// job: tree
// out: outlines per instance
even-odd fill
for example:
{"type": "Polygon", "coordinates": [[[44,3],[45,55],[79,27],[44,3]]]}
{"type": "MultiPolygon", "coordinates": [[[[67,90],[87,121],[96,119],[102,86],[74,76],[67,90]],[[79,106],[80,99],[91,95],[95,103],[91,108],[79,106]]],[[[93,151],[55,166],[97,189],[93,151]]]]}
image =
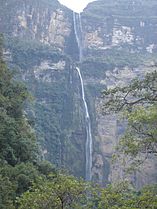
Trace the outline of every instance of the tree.
{"type": "Polygon", "coordinates": [[[15,209],[14,205],[13,204],[13,198],[15,194],[15,187],[14,189],[15,185],[12,184],[7,177],[2,177],[0,174],[0,208],[3,209],[15,209]]]}
{"type": "Polygon", "coordinates": [[[155,209],[157,206],[157,187],[156,185],[152,186],[148,186],[144,188],[140,191],[138,192],[127,182],[122,182],[114,185],[111,185],[106,188],[102,189],[101,194],[100,192],[100,197],[98,205],[98,209],[124,209],[144,209],[148,208],[151,209],[155,209]]]}
{"type": "Polygon", "coordinates": [[[123,118],[127,121],[127,125],[126,130],[122,138],[119,143],[117,150],[121,153],[130,156],[132,161],[140,163],[148,157],[148,155],[157,154],[157,132],[156,128],[157,120],[157,72],[156,71],[147,74],[144,79],[135,79],[127,86],[122,87],[118,87],[104,91],[103,94],[104,101],[102,109],[104,114],[113,113],[123,113],[123,118]]]}
{"type": "Polygon", "coordinates": [[[22,84],[16,81],[13,77],[13,73],[8,69],[6,64],[3,59],[2,43],[2,39],[0,36],[0,208],[6,208],[10,209],[14,208],[16,196],[20,195],[27,190],[31,186],[33,181],[38,177],[39,173],[38,169],[32,164],[36,164],[38,161],[38,155],[36,142],[36,138],[33,130],[29,124],[24,113],[24,106],[27,99],[29,95],[26,87],[22,84]]]}
{"type": "Polygon", "coordinates": [[[2,42],[0,39],[0,157],[3,161],[7,161],[11,165],[15,165],[21,162],[29,162],[27,161],[35,162],[37,159],[37,153],[36,138],[34,133],[32,129],[28,123],[24,114],[24,105],[29,95],[26,87],[13,79],[13,74],[9,70],[3,60],[2,51],[2,42]]]}
{"type": "Polygon", "coordinates": [[[146,76],[142,79],[134,79],[129,85],[122,87],[117,87],[113,88],[103,91],[102,98],[104,98],[104,102],[102,106],[103,113],[106,114],[113,112],[117,113],[123,110],[127,110],[130,111],[134,108],[140,105],[145,106],[149,106],[153,104],[156,104],[157,100],[157,71],[154,71],[154,72],[146,74],[146,76]]]}
{"type": "Polygon", "coordinates": [[[15,165],[17,166],[12,166],[7,164],[3,164],[0,169],[0,173],[2,177],[7,177],[8,179],[15,187],[14,186],[15,192],[15,196],[19,196],[23,193],[27,191],[32,185],[32,183],[37,181],[40,175],[41,177],[42,175],[32,163],[22,163],[20,164],[15,165]]]}
{"type": "Polygon", "coordinates": [[[33,188],[22,195],[18,202],[19,202],[19,209],[23,209],[27,208],[34,209],[49,209],[54,208],[58,209],[69,208],[81,208],[81,204],[82,204],[84,200],[86,195],[85,190],[86,192],[86,184],[82,180],[78,180],[74,177],[61,174],[58,175],[49,177],[49,179],[43,179],[43,178],[36,184],[34,184],[33,188]]]}

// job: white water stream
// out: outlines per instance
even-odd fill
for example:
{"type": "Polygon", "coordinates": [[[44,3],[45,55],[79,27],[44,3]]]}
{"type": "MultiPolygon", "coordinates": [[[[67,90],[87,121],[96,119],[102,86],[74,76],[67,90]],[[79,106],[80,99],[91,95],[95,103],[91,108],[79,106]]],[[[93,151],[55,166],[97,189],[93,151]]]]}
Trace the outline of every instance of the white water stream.
{"type": "MultiPolygon", "coordinates": [[[[91,124],[90,119],[87,102],[86,102],[84,86],[82,75],[80,70],[77,66],[76,69],[78,73],[80,81],[81,87],[81,94],[84,107],[85,112],[85,116],[86,134],[86,149],[85,147],[86,155],[86,180],[89,181],[92,179],[91,171],[92,169],[92,141],[91,124]]],[[[82,53],[82,44],[83,40],[82,37],[82,29],[81,18],[80,14],[73,12],[74,29],[77,42],[79,51],[79,59],[81,62],[83,54],[82,53]]]]}

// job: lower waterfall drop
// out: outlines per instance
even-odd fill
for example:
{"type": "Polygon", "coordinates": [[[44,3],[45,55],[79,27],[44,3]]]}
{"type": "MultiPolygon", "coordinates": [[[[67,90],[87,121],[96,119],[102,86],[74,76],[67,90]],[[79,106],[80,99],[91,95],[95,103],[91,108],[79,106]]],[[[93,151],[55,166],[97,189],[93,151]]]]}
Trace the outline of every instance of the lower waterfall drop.
{"type": "Polygon", "coordinates": [[[89,114],[87,103],[85,97],[84,85],[81,73],[79,68],[77,67],[76,67],[80,80],[81,84],[81,88],[82,98],[85,110],[85,115],[86,131],[87,136],[86,141],[86,180],[89,181],[90,181],[92,176],[91,177],[92,163],[92,141],[91,126],[89,114]]]}
{"type": "MultiPolygon", "coordinates": [[[[78,73],[80,81],[81,87],[81,94],[84,107],[85,111],[85,117],[86,135],[87,133],[86,142],[86,149],[85,147],[86,154],[85,152],[86,160],[86,172],[85,170],[86,175],[85,179],[88,181],[91,181],[92,179],[92,173],[91,175],[92,167],[92,149],[93,143],[92,138],[91,127],[91,123],[88,108],[87,102],[86,102],[84,86],[83,80],[80,69],[77,66],[76,69],[78,73]]],[[[82,58],[82,30],[81,19],[80,14],[75,13],[73,12],[74,29],[76,38],[79,51],[79,59],[81,62],[82,58]]]]}

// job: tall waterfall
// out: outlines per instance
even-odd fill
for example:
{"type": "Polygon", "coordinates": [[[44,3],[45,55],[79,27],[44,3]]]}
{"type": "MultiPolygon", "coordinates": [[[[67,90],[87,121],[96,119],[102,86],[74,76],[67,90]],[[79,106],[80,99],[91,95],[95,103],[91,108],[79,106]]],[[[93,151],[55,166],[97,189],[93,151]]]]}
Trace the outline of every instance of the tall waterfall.
{"type": "MultiPolygon", "coordinates": [[[[81,87],[81,94],[84,107],[85,112],[85,116],[86,134],[87,135],[86,142],[86,176],[86,180],[89,181],[91,180],[92,174],[91,176],[92,164],[92,140],[91,125],[89,113],[87,104],[85,96],[85,93],[83,80],[80,69],[77,66],[76,69],[78,73],[80,79],[81,87]]],[[[82,30],[81,19],[80,14],[75,13],[73,12],[74,29],[77,42],[79,51],[79,59],[81,62],[83,54],[82,53],[82,41],[83,43],[82,34],[82,30]]]]}

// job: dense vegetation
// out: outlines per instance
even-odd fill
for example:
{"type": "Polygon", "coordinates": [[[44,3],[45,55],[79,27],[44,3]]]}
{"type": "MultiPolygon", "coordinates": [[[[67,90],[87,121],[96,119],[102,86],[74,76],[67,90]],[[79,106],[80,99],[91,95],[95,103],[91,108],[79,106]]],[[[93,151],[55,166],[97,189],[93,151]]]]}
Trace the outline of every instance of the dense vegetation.
{"type": "Polygon", "coordinates": [[[13,166],[18,163],[25,162],[36,162],[37,159],[36,154],[35,136],[25,117],[23,113],[23,106],[25,102],[28,98],[28,93],[25,87],[21,84],[17,82],[12,79],[12,74],[8,70],[6,65],[2,59],[2,50],[1,48],[0,67],[0,105],[0,116],[1,126],[0,131],[1,139],[0,154],[2,161],[6,162],[13,166]]]}
{"type": "MultiPolygon", "coordinates": [[[[138,192],[130,185],[126,181],[115,185],[111,185],[106,188],[101,188],[97,186],[86,183],[81,180],[77,179],[62,172],[57,171],[49,162],[41,162],[37,151],[36,138],[33,130],[28,122],[24,113],[24,103],[28,100],[29,96],[27,89],[21,84],[13,79],[13,75],[8,69],[2,58],[2,43],[0,49],[0,121],[0,162],[1,166],[0,171],[0,208],[5,209],[12,209],[16,208],[25,209],[29,209],[72,208],[82,208],[115,209],[120,208],[127,209],[127,208],[134,209],[157,208],[157,189],[155,186],[151,187],[147,187],[138,192]]],[[[150,101],[154,101],[154,97],[149,92],[149,98],[147,94],[145,97],[150,101]]],[[[142,83],[138,82],[137,84],[138,88],[142,83]]],[[[153,87],[149,86],[151,91],[153,87]]],[[[149,76],[145,79],[149,80],[149,76]]],[[[153,79],[154,83],[155,85],[155,79],[153,79]]],[[[144,89],[145,85],[142,86],[144,89]]]]}
{"type": "MultiPolygon", "coordinates": [[[[78,184],[76,179],[72,177],[67,177],[58,173],[50,163],[40,160],[40,155],[38,154],[38,150],[35,133],[26,117],[24,110],[24,106],[29,98],[29,94],[25,86],[17,81],[13,79],[13,74],[7,67],[2,57],[2,41],[1,39],[0,50],[0,122],[0,162],[1,166],[0,171],[0,208],[9,209],[14,208],[18,208],[19,206],[17,199],[32,186],[36,184],[37,186],[41,185],[41,181],[44,182],[46,181],[59,188],[60,188],[60,183],[59,179],[63,177],[62,183],[63,182],[70,186],[70,182],[78,184]],[[47,176],[51,173],[50,177],[47,176]]],[[[22,208],[27,208],[21,204],[20,204],[22,208]]],[[[76,186],[76,192],[78,189],[76,186]]],[[[78,183],[79,186],[79,180],[78,183]]]]}
{"type": "Polygon", "coordinates": [[[42,157],[56,165],[58,167],[64,167],[69,170],[74,174],[78,176],[84,176],[84,155],[82,155],[84,145],[82,142],[82,138],[78,140],[74,134],[76,129],[80,130],[81,123],[78,117],[78,112],[74,111],[76,93],[78,90],[78,86],[69,81],[73,79],[74,73],[72,67],[72,62],[69,57],[55,47],[44,44],[34,40],[25,40],[18,38],[5,37],[5,48],[11,52],[11,60],[9,64],[11,68],[15,68],[17,72],[16,77],[19,81],[23,80],[27,87],[33,97],[33,103],[25,105],[25,110],[30,122],[33,126],[38,139],[38,142],[42,150],[42,157]],[[46,69],[43,70],[43,66],[46,62],[46,69]],[[77,116],[73,115],[77,113],[77,116]]]}
{"type": "Polygon", "coordinates": [[[14,63],[24,70],[28,70],[29,69],[33,66],[39,65],[41,61],[45,59],[50,59],[54,62],[56,62],[60,61],[58,60],[63,58],[63,56],[62,54],[56,47],[43,44],[35,40],[27,40],[29,39],[24,40],[16,37],[12,38],[7,36],[5,38],[5,48],[9,49],[12,54],[12,58],[14,62],[14,63]]]}
{"type": "MultiPolygon", "coordinates": [[[[59,77],[57,71],[53,74],[58,80],[53,85],[49,82],[44,82],[44,79],[42,79],[42,74],[40,80],[36,79],[33,73],[31,72],[32,66],[36,67],[36,66],[40,65],[42,61],[47,60],[56,63],[60,60],[64,60],[68,59],[62,53],[54,47],[42,44],[36,41],[24,40],[16,38],[5,38],[5,47],[11,51],[12,55],[13,63],[17,63],[13,66],[20,68],[19,73],[16,77],[20,80],[23,74],[28,73],[28,78],[24,82],[35,99],[32,104],[27,104],[25,109],[29,117],[30,122],[34,123],[34,128],[40,144],[43,150],[47,148],[49,155],[45,158],[52,162],[56,165],[61,166],[61,159],[59,155],[61,147],[61,139],[63,136],[60,125],[60,118],[62,117],[63,101],[65,98],[69,98],[66,92],[66,80],[62,78],[68,76],[68,72],[63,72],[59,77]],[[46,104],[42,102],[42,101],[46,101],[46,104]],[[49,123],[45,123],[45,121],[49,121],[49,123]]],[[[49,71],[51,76],[51,69],[50,71],[49,71]]]]}
{"type": "Polygon", "coordinates": [[[1,195],[1,208],[13,208],[13,203],[15,203],[16,196],[18,196],[22,193],[27,190],[32,183],[42,172],[38,171],[41,167],[39,162],[39,158],[35,135],[33,130],[28,122],[24,113],[24,103],[28,100],[29,96],[28,92],[25,86],[21,83],[17,82],[13,79],[13,75],[8,69],[5,63],[2,58],[2,42],[1,40],[0,51],[0,163],[1,195]]]}

